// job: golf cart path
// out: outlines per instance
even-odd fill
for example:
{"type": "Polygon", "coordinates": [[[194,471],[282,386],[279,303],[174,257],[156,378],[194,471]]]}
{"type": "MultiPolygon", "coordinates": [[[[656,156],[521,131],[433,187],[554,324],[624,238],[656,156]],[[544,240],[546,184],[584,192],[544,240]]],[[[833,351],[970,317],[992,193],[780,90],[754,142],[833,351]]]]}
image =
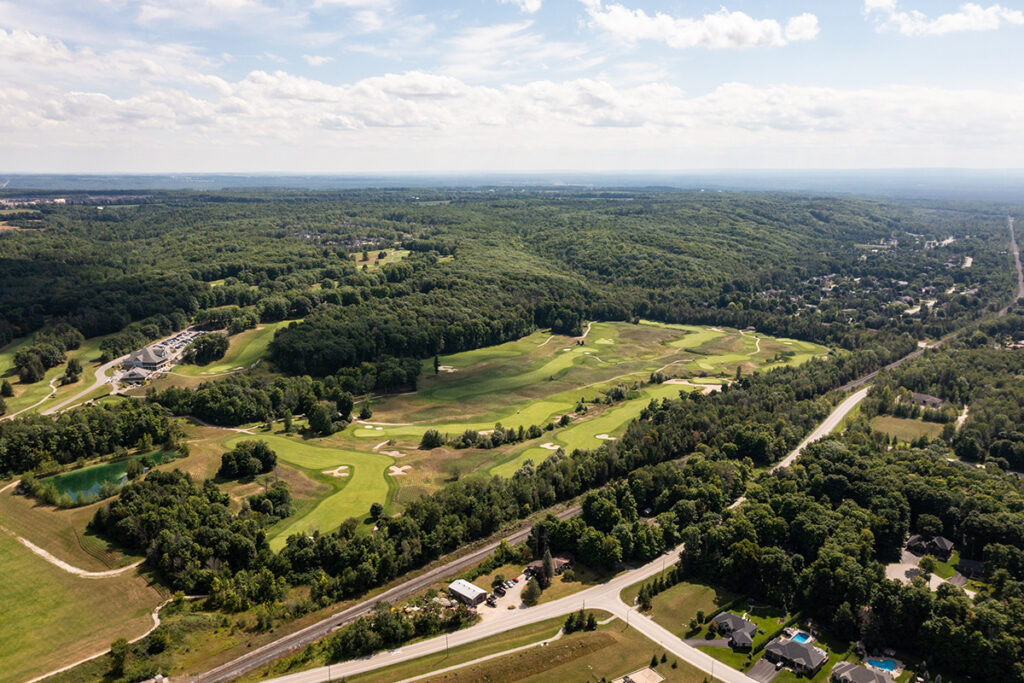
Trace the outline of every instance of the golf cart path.
{"type": "Polygon", "coordinates": [[[56,557],[44,549],[0,525],[0,530],[13,536],[18,542],[49,563],[73,575],[87,579],[105,579],[129,573],[141,565],[144,560],[140,560],[121,568],[98,572],[85,570],[70,564],[56,557]]]}

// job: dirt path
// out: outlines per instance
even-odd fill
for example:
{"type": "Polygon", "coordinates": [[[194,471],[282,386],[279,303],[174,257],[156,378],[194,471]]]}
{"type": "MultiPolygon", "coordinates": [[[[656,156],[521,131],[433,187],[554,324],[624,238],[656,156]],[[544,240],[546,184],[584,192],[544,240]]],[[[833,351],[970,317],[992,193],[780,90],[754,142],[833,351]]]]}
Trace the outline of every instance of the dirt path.
{"type": "Polygon", "coordinates": [[[550,335],[545,341],[540,344],[538,344],[538,348],[544,346],[553,339],[555,335],[550,335]]]}
{"type": "MultiPolygon", "coordinates": [[[[108,648],[100,652],[95,653],[75,662],[37,677],[25,682],[26,683],[37,683],[50,677],[71,669],[97,658],[105,655],[111,651],[108,648]]],[[[170,603],[174,599],[167,599],[152,610],[151,617],[153,621],[153,625],[142,634],[128,641],[131,644],[138,642],[150,634],[161,625],[160,612],[166,605],[170,603]]],[[[190,600],[201,599],[208,596],[184,596],[190,600]]]]}
{"type": "Polygon", "coordinates": [[[143,563],[143,559],[118,569],[99,572],[87,571],[64,562],[47,551],[0,525],[0,530],[11,535],[23,545],[44,560],[65,571],[79,577],[89,579],[103,579],[121,575],[132,571],[143,563]]]}
{"type": "Polygon", "coordinates": [[[969,410],[969,406],[965,403],[962,413],[957,417],[956,424],[956,430],[959,431],[968,418],[969,410]]]}
{"type": "Polygon", "coordinates": [[[215,429],[220,429],[250,435],[255,435],[250,430],[231,427],[226,427],[212,424],[194,416],[188,416],[188,418],[198,424],[198,425],[215,429]]]}
{"type": "Polygon", "coordinates": [[[585,330],[581,336],[576,339],[578,340],[584,340],[588,335],[590,331],[592,326],[592,322],[588,322],[586,330],[585,330]]]}

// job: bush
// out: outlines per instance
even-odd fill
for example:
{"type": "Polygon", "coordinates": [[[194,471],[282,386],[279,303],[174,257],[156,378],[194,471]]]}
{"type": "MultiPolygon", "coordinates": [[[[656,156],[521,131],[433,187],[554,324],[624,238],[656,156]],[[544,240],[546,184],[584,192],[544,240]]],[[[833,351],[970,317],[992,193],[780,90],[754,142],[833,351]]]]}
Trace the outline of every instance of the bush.
{"type": "Polygon", "coordinates": [[[438,430],[434,429],[429,429],[424,432],[419,448],[423,450],[429,450],[444,445],[445,440],[438,430]]]}
{"type": "Polygon", "coordinates": [[[276,465],[276,454],[265,441],[246,440],[238,443],[234,449],[222,455],[221,466],[218,472],[218,476],[228,479],[250,479],[259,474],[272,471],[276,465]]]}
{"type": "Polygon", "coordinates": [[[541,595],[541,591],[540,587],[535,579],[530,579],[527,583],[522,593],[521,598],[524,605],[531,606],[536,605],[541,595]]]}

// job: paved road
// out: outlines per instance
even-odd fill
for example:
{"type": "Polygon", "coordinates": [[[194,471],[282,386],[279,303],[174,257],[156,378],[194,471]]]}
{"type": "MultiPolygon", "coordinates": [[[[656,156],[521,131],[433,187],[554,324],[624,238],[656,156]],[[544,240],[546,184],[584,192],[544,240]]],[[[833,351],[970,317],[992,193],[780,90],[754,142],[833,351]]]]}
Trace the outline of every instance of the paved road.
{"type": "Polygon", "coordinates": [[[50,415],[75,402],[82,399],[90,393],[98,389],[108,382],[110,378],[106,375],[107,371],[120,365],[126,360],[127,356],[123,356],[98,367],[95,372],[95,380],[92,385],[67,399],[42,411],[41,414],[46,415],[50,415]]]}
{"type": "Polygon", "coordinates": [[[364,658],[293,674],[272,680],[276,683],[314,683],[347,677],[410,660],[500,634],[509,630],[546,620],[563,616],[582,608],[604,610],[616,616],[676,657],[712,674],[716,679],[729,683],[750,683],[751,679],[687,644],[649,618],[621,602],[619,595],[624,588],[655,575],[678,560],[679,547],[641,567],[625,573],[604,584],[590,588],[570,596],[530,608],[522,608],[482,622],[463,630],[364,658]]]}
{"type": "MultiPolygon", "coordinates": [[[[501,541],[495,541],[467,554],[426,572],[344,610],[338,612],[318,622],[250,652],[234,660],[202,674],[189,678],[194,683],[208,683],[231,680],[253,669],[269,663],[298,648],[303,647],[327,635],[337,628],[369,612],[378,601],[394,602],[410,596],[445,578],[453,575],[483,560],[497,548],[501,541]]],[[[526,526],[505,538],[511,544],[519,543],[527,537],[532,527],[526,526]]],[[[580,506],[575,506],[556,514],[561,520],[579,514],[580,506]]]]}

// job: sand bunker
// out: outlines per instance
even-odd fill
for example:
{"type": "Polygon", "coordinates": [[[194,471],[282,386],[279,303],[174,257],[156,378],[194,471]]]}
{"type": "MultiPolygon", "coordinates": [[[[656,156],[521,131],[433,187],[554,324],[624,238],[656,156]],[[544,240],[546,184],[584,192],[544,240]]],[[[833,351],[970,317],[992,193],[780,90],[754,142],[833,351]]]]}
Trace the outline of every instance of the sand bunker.
{"type": "Polygon", "coordinates": [[[452,366],[444,365],[440,365],[437,369],[439,372],[452,373],[456,372],[458,370],[452,366]]]}
{"type": "Polygon", "coordinates": [[[541,448],[554,451],[559,449],[561,447],[556,444],[549,442],[540,445],[541,448]]]}
{"type": "Polygon", "coordinates": [[[616,440],[618,439],[607,434],[600,434],[595,436],[597,437],[595,438],[602,440],[607,440],[611,441],[616,440]]]}
{"type": "Polygon", "coordinates": [[[328,475],[335,477],[349,477],[349,471],[348,473],[349,465],[342,465],[333,470],[325,470],[321,473],[328,475]]]}
{"type": "Polygon", "coordinates": [[[389,456],[398,458],[402,457],[406,457],[405,453],[395,450],[389,451],[381,451],[382,454],[389,456]]]}
{"type": "Polygon", "coordinates": [[[411,465],[397,466],[393,465],[389,467],[388,475],[395,476],[405,475],[407,470],[411,469],[411,465]]]}
{"type": "Polygon", "coordinates": [[[373,450],[378,450],[389,443],[390,439],[389,441],[385,441],[380,443],[375,446],[374,446],[373,450]]]}

